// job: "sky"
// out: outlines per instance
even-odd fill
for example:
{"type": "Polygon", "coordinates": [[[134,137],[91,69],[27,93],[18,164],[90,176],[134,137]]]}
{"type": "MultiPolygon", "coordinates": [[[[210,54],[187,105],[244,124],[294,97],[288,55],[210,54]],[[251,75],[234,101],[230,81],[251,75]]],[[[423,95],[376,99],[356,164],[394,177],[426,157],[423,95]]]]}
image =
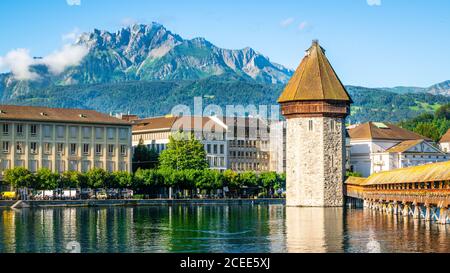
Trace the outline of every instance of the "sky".
{"type": "MultiPolygon", "coordinates": [[[[19,49],[27,51],[33,56],[66,56],[61,53],[79,32],[87,32],[97,29],[116,31],[129,24],[157,22],[162,24],[169,30],[187,39],[203,37],[219,47],[230,49],[253,48],[275,62],[290,68],[296,68],[313,39],[318,39],[343,83],[371,87],[415,86],[425,87],[450,79],[450,1],[445,0],[226,0],[35,0],[0,0],[0,58],[6,59],[10,52],[19,49]]],[[[13,59],[15,55],[9,55],[13,59]]]]}

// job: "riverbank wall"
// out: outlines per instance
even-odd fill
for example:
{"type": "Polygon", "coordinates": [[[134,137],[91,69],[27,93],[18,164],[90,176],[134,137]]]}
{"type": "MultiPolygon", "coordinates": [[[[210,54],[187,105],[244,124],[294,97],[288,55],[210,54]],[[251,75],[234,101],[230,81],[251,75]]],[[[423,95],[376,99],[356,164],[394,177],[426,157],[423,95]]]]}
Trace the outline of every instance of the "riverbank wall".
{"type": "MultiPolygon", "coordinates": [[[[253,204],[257,205],[262,204],[285,204],[285,199],[154,199],[136,200],[132,199],[130,200],[54,200],[50,201],[44,200],[36,200],[24,201],[22,202],[23,206],[19,206],[18,208],[24,207],[31,208],[56,207],[101,207],[124,206],[145,206],[176,205],[180,204],[189,205],[246,205],[253,204]]],[[[10,207],[17,201],[0,201],[0,207],[10,207]]]]}

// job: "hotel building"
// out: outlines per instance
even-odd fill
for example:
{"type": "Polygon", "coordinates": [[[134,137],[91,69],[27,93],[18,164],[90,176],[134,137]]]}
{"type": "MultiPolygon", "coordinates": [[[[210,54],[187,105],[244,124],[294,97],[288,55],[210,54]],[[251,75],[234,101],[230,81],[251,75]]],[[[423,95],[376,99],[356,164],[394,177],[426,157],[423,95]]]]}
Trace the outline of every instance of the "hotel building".
{"type": "Polygon", "coordinates": [[[2,176],[5,170],[16,167],[24,167],[35,173],[39,168],[46,168],[59,173],[66,171],[78,171],[85,172],[95,167],[104,169],[108,171],[131,171],[131,123],[92,110],[72,109],[64,109],[40,107],[0,105],[0,172],[2,176]]]}
{"type": "Polygon", "coordinates": [[[169,137],[178,132],[193,133],[196,139],[200,140],[204,146],[208,162],[211,169],[222,170],[228,169],[228,157],[227,152],[228,148],[228,144],[226,140],[226,126],[221,120],[214,117],[182,117],[167,116],[163,117],[159,117],[140,119],[133,119],[133,132],[132,143],[134,147],[142,143],[159,154],[166,149],[169,142],[169,137]]]}
{"type": "Polygon", "coordinates": [[[369,122],[348,128],[348,133],[350,140],[350,169],[361,174],[365,177],[372,175],[370,174],[401,168],[445,161],[450,159],[449,155],[440,150],[439,146],[430,139],[392,124],[375,122],[369,122]]]}

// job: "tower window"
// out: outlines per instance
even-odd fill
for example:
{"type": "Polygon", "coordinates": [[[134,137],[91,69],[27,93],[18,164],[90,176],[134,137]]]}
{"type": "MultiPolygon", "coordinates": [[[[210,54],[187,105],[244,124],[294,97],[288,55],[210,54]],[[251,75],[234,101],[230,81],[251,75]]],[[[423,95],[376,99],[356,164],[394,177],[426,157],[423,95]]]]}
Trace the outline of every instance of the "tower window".
{"type": "Polygon", "coordinates": [[[336,124],[335,120],[331,120],[330,123],[330,128],[332,132],[334,132],[336,128],[336,124]]]}
{"type": "Polygon", "coordinates": [[[309,120],[308,125],[308,127],[309,131],[313,131],[313,120],[309,120]]]}

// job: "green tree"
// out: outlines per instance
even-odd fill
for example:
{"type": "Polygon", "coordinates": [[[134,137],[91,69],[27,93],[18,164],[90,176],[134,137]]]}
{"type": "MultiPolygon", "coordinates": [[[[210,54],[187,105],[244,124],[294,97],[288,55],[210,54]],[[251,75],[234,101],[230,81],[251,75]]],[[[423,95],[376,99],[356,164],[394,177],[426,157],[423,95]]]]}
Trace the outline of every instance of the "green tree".
{"type": "Polygon", "coordinates": [[[133,184],[133,177],[129,172],[123,171],[117,171],[112,174],[113,178],[110,180],[114,180],[114,184],[115,188],[125,189],[130,188],[133,184]]]}
{"type": "Polygon", "coordinates": [[[224,180],[224,186],[228,186],[231,189],[239,189],[240,186],[239,175],[235,172],[231,170],[225,170],[223,174],[224,180]]]}
{"type": "Polygon", "coordinates": [[[59,179],[60,179],[59,174],[53,173],[51,170],[44,168],[40,169],[39,169],[35,175],[35,184],[34,188],[38,190],[53,190],[57,188],[59,179]]]}
{"type": "Polygon", "coordinates": [[[158,158],[159,156],[157,152],[152,149],[147,149],[149,148],[145,145],[144,145],[142,140],[141,140],[138,146],[135,147],[132,162],[133,160],[132,166],[133,172],[135,172],[139,169],[153,169],[157,167],[158,163],[158,158]]]}
{"type": "Polygon", "coordinates": [[[417,124],[418,125],[414,128],[414,132],[432,139],[433,140],[437,142],[438,142],[441,136],[439,132],[439,129],[434,122],[432,123],[425,123],[421,122],[417,124]]]}
{"type": "Polygon", "coordinates": [[[109,173],[102,169],[98,168],[93,168],[86,173],[88,185],[89,187],[94,189],[105,188],[110,182],[111,176],[109,173]]]}
{"type": "Polygon", "coordinates": [[[278,178],[276,172],[264,172],[259,175],[259,181],[261,182],[261,186],[265,189],[266,193],[267,193],[274,188],[278,178]]]}
{"type": "Polygon", "coordinates": [[[35,180],[35,176],[27,169],[23,167],[17,167],[10,169],[6,170],[4,177],[5,181],[15,188],[30,187],[34,184],[35,180]]]}
{"type": "Polygon", "coordinates": [[[346,174],[347,177],[362,177],[362,174],[357,172],[355,172],[347,171],[346,174]]]}
{"type": "Polygon", "coordinates": [[[194,169],[199,170],[203,170],[209,167],[208,163],[206,159],[206,153],[204,149],[203,145],[200,141],[195,138],[193,134],[187,135],[183,133],[178,133],[174,135],[169,137],[169,142],[167,146],[167,149],[162,152],[159,159],[160,164],[160,168],[165,169],[179,170],[194,169]]]}
{"type": "Polygon", "coordinates": [[[242,186],[252,187],[256,187],[258,184],[258,179],[257,175],[253,172],[249,171],[247,171],[240,174],[239,175],[239,179],[241,183],[242,186]]]}
{"type": "Polygon", "coordinates": [[[447,104],[442,106],[436,110],[435,115],[436,119],[443,119],[450,120],[450,104],[447,104]]]}
{"type": "Polygon", "coordinates": [[[61,174],[60,179],[59,187],[67,189],[68,188],[77,188],[79,187],[81,183],[80,182],[81,180],[80,173],[75,171],[66,171],[61,174]]]}

